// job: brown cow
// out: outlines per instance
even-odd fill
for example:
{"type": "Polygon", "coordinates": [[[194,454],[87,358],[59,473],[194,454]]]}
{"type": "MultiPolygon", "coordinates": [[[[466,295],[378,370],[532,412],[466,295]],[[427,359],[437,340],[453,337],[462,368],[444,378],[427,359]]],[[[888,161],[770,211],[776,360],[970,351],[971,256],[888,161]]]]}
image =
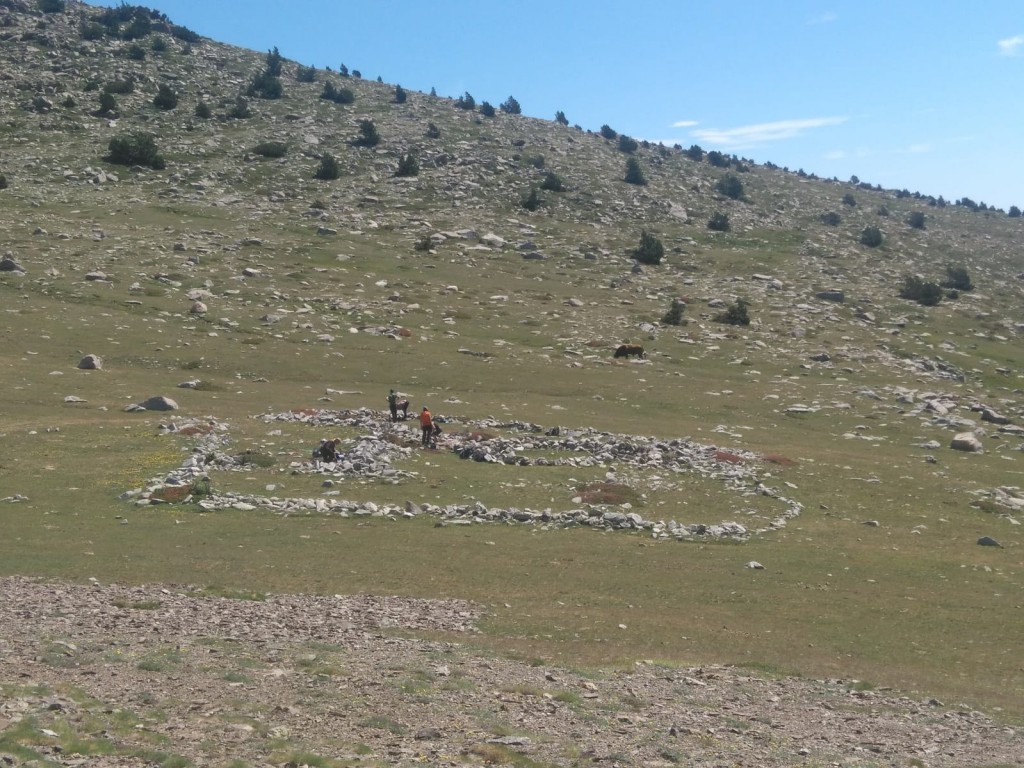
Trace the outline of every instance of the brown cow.
{"type": "Polygon", "coordinates": [[[638,344],[621,344],[616,350],[614,354],[614,358],[628,358],[632,356],[635,356],[639,358],[645,358],[646,356],[645,351],[643,346],[638,344]]]}

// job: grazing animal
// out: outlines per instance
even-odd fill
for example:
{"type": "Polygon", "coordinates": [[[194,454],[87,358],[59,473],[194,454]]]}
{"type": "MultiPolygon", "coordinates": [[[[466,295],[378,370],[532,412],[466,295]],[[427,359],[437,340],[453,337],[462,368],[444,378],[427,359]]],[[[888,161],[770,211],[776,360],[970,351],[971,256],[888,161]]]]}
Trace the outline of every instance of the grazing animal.
{"type": "Polygon", "coordinates": [[[628,358],[632,356],[635,356],[639,358],[645,358],[646,356],[643,346],[638,344],[621,344],[616,350],[614,354],[614,358],[628,358]]]}
{"type": "Polygon", "coordinates": [[[401,419],[405,421],[408,417],[408,410],[410,403],[408,399],[404,399],[396,401],[396,407],[397,411],[401,412],[401,419]]]}

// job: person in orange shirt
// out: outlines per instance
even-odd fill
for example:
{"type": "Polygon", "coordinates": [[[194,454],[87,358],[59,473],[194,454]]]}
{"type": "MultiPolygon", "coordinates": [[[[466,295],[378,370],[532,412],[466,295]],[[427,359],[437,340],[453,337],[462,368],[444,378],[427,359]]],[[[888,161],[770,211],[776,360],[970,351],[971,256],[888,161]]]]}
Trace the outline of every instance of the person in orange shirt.
{"type": "Polygon", "coordinates": [[[427,407],[424,406],[419,417],[422,434],[422,444],[425,448],[429,446],[433,427],[432,417],[427,407]]]}

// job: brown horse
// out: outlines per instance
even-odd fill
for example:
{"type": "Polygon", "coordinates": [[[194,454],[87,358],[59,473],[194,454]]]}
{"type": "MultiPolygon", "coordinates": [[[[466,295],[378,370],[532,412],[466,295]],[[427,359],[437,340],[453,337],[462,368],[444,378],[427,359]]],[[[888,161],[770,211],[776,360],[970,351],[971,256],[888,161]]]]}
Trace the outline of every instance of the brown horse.
{"type": "Polygon", "coordinates": [[[632,356],[635,356],[639,358],[645,358],[646,356],[645,351],[643,346],[638,344],[621,344],[616,350],[614,354],[614,358],[628,358],[632,356]]]}

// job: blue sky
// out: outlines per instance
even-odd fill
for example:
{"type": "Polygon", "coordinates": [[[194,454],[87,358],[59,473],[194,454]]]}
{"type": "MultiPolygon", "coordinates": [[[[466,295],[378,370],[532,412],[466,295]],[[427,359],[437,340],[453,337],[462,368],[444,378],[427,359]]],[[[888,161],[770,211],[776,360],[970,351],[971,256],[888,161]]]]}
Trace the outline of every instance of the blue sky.
{"type": "Polygon", "coordinates": [[[885,0],[588,0],[245,0],[150,0],[147,4],[206,37],[262,51],[277,46],[284,57],[309,65],[338,67],[342,63],[370,78],[451,97],[467,92],[496,106],[513,94],[527,115],[550,119],[561,109],[572,123],[596,131],[604,124],[639,139],[700,146],[827,177],[849,178],[954,199],[965,197],[1002,208],[1024,207],[1024,15],[1019,0],[885,0]]]}

